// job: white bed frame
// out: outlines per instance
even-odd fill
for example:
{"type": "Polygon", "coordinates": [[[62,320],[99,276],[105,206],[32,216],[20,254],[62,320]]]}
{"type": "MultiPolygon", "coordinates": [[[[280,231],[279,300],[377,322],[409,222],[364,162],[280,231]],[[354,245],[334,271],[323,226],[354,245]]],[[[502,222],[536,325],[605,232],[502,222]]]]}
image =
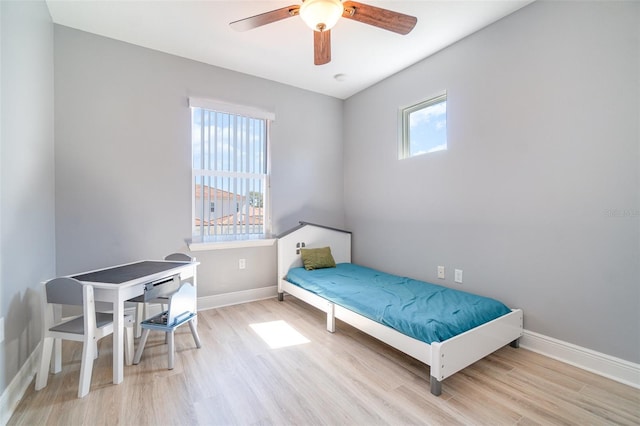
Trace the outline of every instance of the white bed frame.
{"type": "Polygon", "coordinates": [[[351,233],[345,231],[300,221],[300,225],[278,237],[278,296],[280,301],[284,300],[285,292],[327,313],[327,330],[333,333],[335,329],[335,318],[339,319],[430,366],[430,392],[438,397],[441,393],[441,381],[508,344],[518,348],[518,339],[523,335],[523,312],[519,309],[513,309],[510,313],[442,342],[428,344],[403,334],[391,328],[376,322],[327,300],[288,282],[285,278],[290,268],[302,266],[299,251],[301,247],[313,248],[329,246],[336,263],[351,262],[351,233]]]}

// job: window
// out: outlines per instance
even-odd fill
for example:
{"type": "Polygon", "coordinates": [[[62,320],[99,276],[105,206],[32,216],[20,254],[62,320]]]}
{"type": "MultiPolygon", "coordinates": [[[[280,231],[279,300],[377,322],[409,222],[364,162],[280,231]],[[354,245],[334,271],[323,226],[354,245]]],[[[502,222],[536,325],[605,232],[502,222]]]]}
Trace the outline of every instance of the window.
{"type": "Polygon", "coordinates": [[[190,98],[192,121],[192,197],[193,201],[192,232],[193,241],[200,242],[228,241],[265,238],[269,234],[268,197],[268,158],[267,154],[270,122],[275,118],[268,112],[210,101],[190,98]]]}
{"type": "Polygon", "coordinates": [[[446,111],[447,97],[446,92],[441,95],[401,110],[401,131],[399,155],[400,160],[419,155],[448,149],[447,148],[446,111]]]}

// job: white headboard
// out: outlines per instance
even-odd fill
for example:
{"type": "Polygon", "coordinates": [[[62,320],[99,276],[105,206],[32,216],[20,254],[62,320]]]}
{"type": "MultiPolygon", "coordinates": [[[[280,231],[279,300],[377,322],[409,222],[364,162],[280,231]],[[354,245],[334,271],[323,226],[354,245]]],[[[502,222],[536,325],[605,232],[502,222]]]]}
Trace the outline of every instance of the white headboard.
{"type": "Polygon", "coordinates": [[[316,248],[329,246],[336,263],[351,263],[351,232],[300,221],[300,225],[285,233],[278,237],[277,245],[278,265],[278,284],[280,288],[280,280],[285,277],[290,268],[302,266],[299,250],[301,248],[316,248]]]}

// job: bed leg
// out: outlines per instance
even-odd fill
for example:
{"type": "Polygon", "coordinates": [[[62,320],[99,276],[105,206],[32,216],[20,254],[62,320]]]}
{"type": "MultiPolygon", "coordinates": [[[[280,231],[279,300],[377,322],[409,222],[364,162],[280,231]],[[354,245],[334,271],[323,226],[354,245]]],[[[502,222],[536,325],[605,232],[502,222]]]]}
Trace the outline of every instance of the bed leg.
{"type": "Polygon", "coordinates": [[[440,396],[442,391],[442,383],[432,376],[430,376],[430,389],[431,393],[435,396],[440,396]]]}
{"type": "Polygon", "coordinates": [[[335,331],[335,306],[334,304],[329,302],[327,308],[327,331],[334,333],[335,331]]]}
{"type": "Polygon", "coordinates": [[[520,341],[519,337],[518,339],[513,340],[509,345],[514,348],[519,348],[519,339],[520,341]]]}
{"type": "Polygon", "coordinates": [[[278,295],[278,301],[282,302],[284,299],[284,292],[279,292],[278,295]]]}

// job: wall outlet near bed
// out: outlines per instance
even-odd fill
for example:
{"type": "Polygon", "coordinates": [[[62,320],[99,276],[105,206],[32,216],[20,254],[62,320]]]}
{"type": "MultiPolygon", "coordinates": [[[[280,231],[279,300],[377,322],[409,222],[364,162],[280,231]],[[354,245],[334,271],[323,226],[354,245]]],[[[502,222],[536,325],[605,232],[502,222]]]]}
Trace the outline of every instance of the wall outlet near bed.
{"type": "Polygon", "coordinates": [[[455,269],[454,272],[454,281],[457,283],[462,283],[462,279],[463,271],[460,269],[455,269]]]}
{"type": "Polygon", "coordinates": [[[239,269],[245,269],[246,267],[246,259],[239,259],[238,265],[239,269]]]}
{"type": "Polygon", "coordinates": [[[441,279],[445,279],[445,267],[443,266],[438,266],[437,269],[437,277],[441,279]]]}

